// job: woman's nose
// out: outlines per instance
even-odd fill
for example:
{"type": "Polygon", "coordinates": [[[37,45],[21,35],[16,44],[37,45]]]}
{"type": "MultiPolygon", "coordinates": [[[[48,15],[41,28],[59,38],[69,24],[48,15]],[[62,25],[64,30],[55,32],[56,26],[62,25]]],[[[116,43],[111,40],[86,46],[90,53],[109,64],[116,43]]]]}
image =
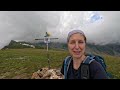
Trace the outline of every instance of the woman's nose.
{"type": "Polygon", "coordinates": [[[78,49],[79,49],[79,45],[77,41],[75,44],[75,48],[78,49]]]}

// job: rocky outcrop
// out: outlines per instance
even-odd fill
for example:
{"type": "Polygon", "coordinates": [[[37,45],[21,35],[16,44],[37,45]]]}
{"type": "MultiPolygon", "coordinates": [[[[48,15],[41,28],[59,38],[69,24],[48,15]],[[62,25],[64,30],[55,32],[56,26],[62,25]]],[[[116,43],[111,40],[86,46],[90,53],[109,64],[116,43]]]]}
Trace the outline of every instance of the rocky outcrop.
{"type": "Polygon", "coordinates": [[[46,68],[42,68],[36,72],[33,73],[31,79],[63,79],[63,75],[61,73],[59,69],[50,69],[46,68]]]}

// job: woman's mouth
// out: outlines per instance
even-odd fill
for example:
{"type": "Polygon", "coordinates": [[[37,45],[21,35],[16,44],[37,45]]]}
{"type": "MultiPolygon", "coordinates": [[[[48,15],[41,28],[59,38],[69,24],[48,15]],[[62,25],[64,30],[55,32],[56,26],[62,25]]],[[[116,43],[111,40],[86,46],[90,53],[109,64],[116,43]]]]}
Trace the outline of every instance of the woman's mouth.
{"type": "Polygon", "coordinates": [[[74,54],[79,55],[80,53],[80,51],[74,51],[73,50],[74,54]]]}

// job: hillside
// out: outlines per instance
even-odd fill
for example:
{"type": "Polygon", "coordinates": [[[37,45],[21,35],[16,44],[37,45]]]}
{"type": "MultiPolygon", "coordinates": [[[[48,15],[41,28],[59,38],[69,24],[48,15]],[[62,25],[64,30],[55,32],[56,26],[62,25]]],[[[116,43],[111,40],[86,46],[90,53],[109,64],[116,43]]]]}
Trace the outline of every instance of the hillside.
{"type": "Polygon", "coordinates": [[[12,40],[11,41],[7,46],[6,46],[1,49],[17,49],[20,48],[18,49],[27,48],[35,48],[35,46],[28,42],[23,41],[19,42],[12,40]]]}
{"type": "MultiPolygon", "coordinates": [[[[120,56],[120,47],[119,49],[120,45],[120,44],[117,43],[113,44],[99,45],[92,44],[88,43],[87,46],[86,51],[87,53],[102,54],[110,55],[115,56],[120,56]]],[[[42,42],[37,43],[23,42],[17,42],[13,40],[10,41],[12,42],[8,43],[10,44],[1,49],[13,49],[28,48],[33,48],[46,49],[46,44],[42,42]]],[[[49,49],[66,50],[67,50],[67,44],[66,43],[52,42],[50,43],[49,44],[49,49]]]]}
{"type": "Polygon", "coordinates": [[[111,44],[101,45],[87,44],[87,52],[90,53],[90,52],[100,54],[98,53],[105,54],[115,56],[120,56],[120,47],[119,49],[120,45],[120,44],[111,44]]]}
{"type": "MultiPolygon", "coordinates": [[[[17,42],[13,40],[9,43],[10,44],[6,46],[1,50],[0,51],[0,55],[1,59],[0,60],[1,65],[0,70],[0,79],[6,78],[6,79],[10,78],[15,79],[30,79],[33,73],[44,67],[48,67],[48,61],[46,49],[46,45],[45,44],[40,42],[41,43],[37,43],[21,42],[17,42]],[[39,48],[43,48],[44,49],[41,49],[39,48]]],[[[102,55],[105,59],[106,65],[107,63],[107,71],[111,73],[114,77],[114,78],[119,79],[120,77],[120,68],[118,67],[120,63],[120,48],[119,50],[120,45],[118,44],[99,45],[91,44],[87,44],[87,46],[86,51],[89,53],[93,53],[102,55]]],[[[49,46],[49,52],[50,64],[51,68],[55,68],[60,69],[60,68],[65,57],[69,54],[67,50],[67,45],[64,43],[50,43],[49,46]]]]}
{"type": "MultiPolygon", "coordinates": [[[[31,78],[33,73],[39,71],[37,70],[41,70],[41,68],[48,67],[48,59],[46,54],[46,50],[44,49],[37,49],[31,48],[28,48],[24,49],[14,49],[0,50],[0,79],[29,79],[31,78]]],[[[107,55],[103,55],[103,56],[105,59],[105,61],[107,65],[107,71],[113,75],[115,79],[120,79],[120,57],[107,55]]],[[[60,69],[62,65],[64,58],[68,55],[68,51],[54,50],[49,50],[50,64],[51,68],[54,69],[60,69]]]]}

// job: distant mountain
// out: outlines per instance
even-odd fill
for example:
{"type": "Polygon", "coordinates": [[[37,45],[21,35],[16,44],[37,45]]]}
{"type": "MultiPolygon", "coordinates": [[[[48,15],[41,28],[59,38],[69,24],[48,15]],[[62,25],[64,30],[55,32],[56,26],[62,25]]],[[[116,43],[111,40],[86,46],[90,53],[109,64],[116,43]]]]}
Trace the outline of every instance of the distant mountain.
{"type": "Polygon", "coordinates": [[[6,46],[1,49],[12,49],[25,48],[35,48],[35,46],[28,42],[23,41],[19,41],[11,40],[11,42],[6,46]]]}
{"type": "MultiPolygon", "coordinates": [[[[86,52],[89,53],[93,53],[97,54],[101,53],[102,54],[106,54],[116,56],[120,56],[120,44],[118,43],[111,44],[101,45],[96,45],[92,43],[90,43],[92,44],[88,43],[86,48],[86,52]]],[[[9,43],[10,44],[1,49],[8,49],[12,48],[10,49],[25,48],[37,48],[46,49],[46,44],[44,42],[34,43],[27,42],[23,41],[19,41],[19,42],[14,40],[10,40],[12,41],[9,43]]],[[[50,43],[49,44],[49,49],[56,49],[63,50],[67,50],[67,44],[65,43],[56,42],[52,42],[50,43]]]]}
{"type": "Polygon", "coordinates": [[[98,53],[111,55],[116,56],[120,56],[120,44],[115,43],[113,44],[100,45],[88,44],[87,45],[86,51],[89,53],[91,52],[94,53],[98,53]]]}

